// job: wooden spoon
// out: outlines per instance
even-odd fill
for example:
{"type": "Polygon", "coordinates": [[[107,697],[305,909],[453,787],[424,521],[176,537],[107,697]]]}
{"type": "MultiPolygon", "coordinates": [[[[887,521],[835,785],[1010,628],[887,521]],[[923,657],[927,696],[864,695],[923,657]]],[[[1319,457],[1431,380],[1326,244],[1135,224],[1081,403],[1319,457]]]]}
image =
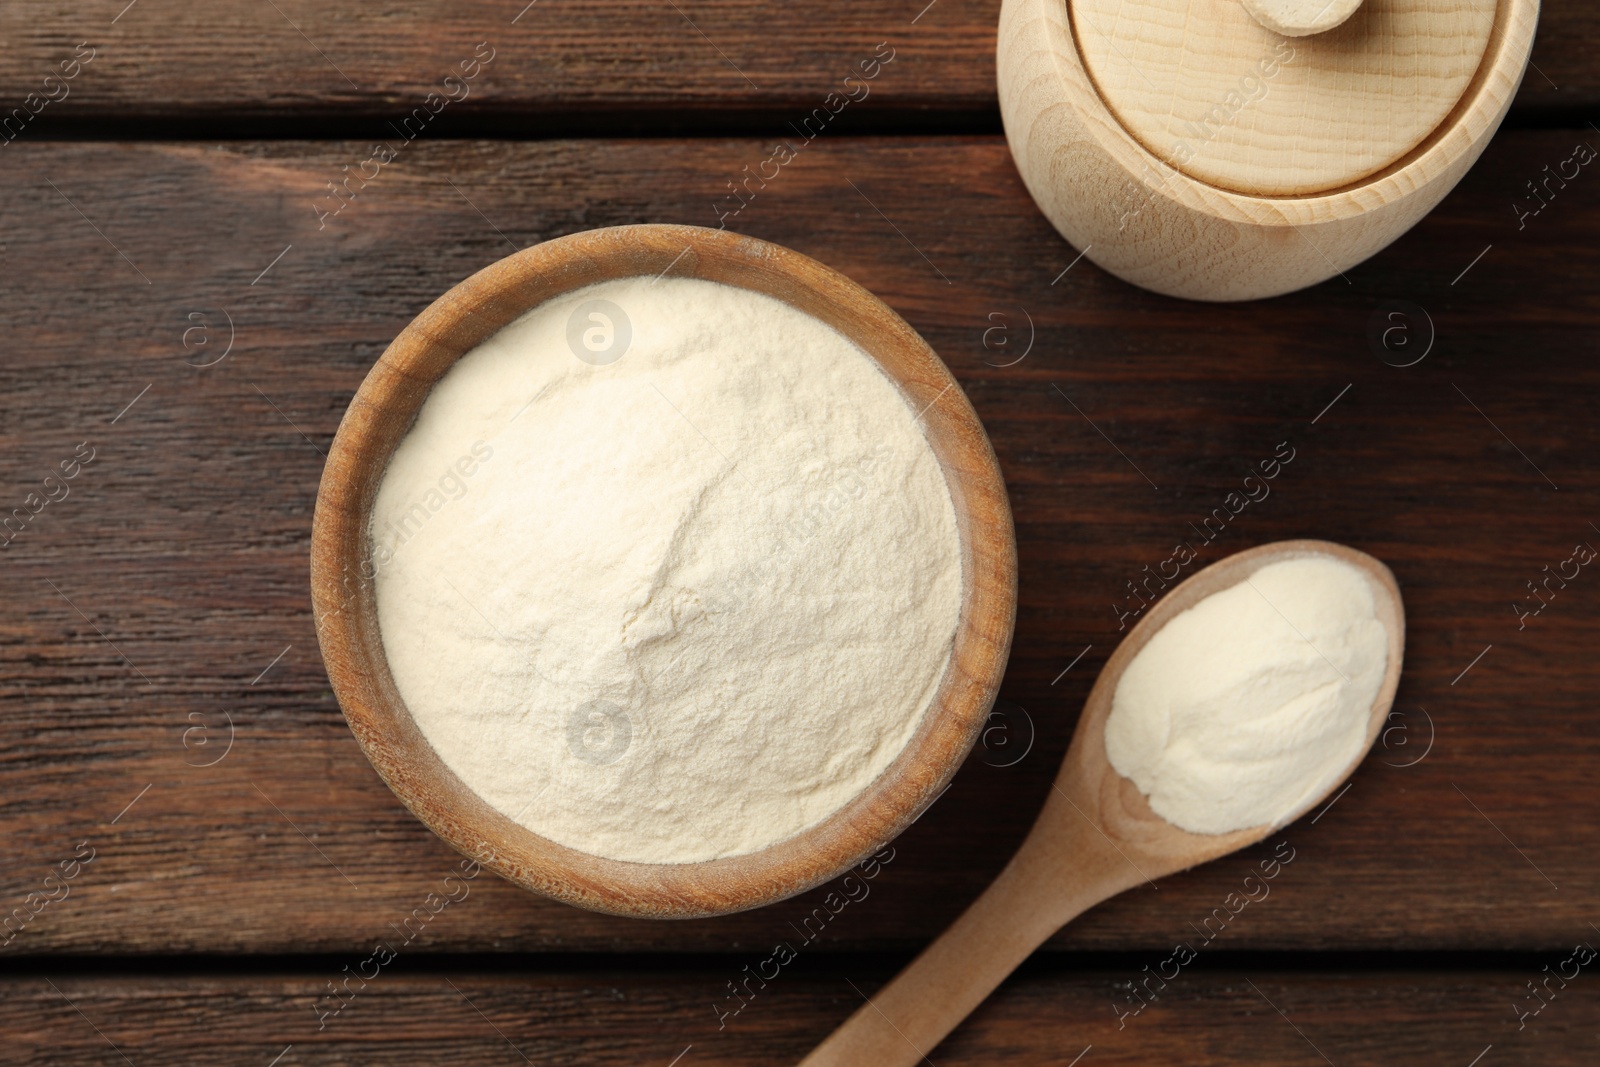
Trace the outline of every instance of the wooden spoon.
{"type": "Polygon", "coordinates": [[[1236,585],[1267,564],[1309,556],[1330,557],[1356,566],[1371,582],[1378,617],[1388,630],[1387,671],[1370,713],[1367,744],[1337,781],[1352,773],[1381,731],[1397,688],[1404,646],[1404,614],[1400,590],[1389,568],[1369,555],[1328,541],[1296,540],[1264,545],[1232,556],[1194,574],[1150,608],[1110,657],[1090,694],[1064,762],[1040,816],[1022,846],[993,883],[945,933],[803,1061],[801,1067],[909,1067],[918,1063],[1034,950],[1063,925],[1091,907],[1131,887],[1201,864],[1255,843],[1322,802],[1328,793],[1310,799],[1278,823],[1219,835],[1198,835],[1180,829],[1156,815],[1136,786],[1113,769],[1105,753],[1104,727],[1119,679],[1129,663],[1167,621],[1212,594],[1236,585]]]}

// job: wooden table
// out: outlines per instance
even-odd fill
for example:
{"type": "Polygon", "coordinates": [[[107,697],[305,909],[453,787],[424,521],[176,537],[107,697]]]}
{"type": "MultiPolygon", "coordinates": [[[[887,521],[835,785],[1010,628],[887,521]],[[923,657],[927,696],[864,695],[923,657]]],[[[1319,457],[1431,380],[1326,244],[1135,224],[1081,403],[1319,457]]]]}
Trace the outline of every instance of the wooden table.
{"type": "Polygon", "coordinates": [[[483,1064],[791,1064],[960,911],[1004,863],[1038,809],[1094,674],[1116,644],[1127,584],[1171,554],[1262,457],[1294,450],[1270,496],[1232,517],[1199,562],[1270,540],[1310,536],[1348,542],[1389,562],[1407,596],[1409,649],[1391,730],[1331,809],[1240,855],[1111,901],[1056,938],[930,1059],[948,1064],[1591,1064],[1600,1056],[1600,980],[1573,947],[1600,944],[1599,574],[1529,589],[1599,537],[1600,178],[1584,170],[1533,215],[1528,183],[1600,135],[1600,14],[1578,0],[1551,0],[1518,105],[1479,165],[1431,217],[1374,259],[1312,290],[1265,302],[1217,307],[1158,298],[1106,276],[1057,237],[1025,196],[1000,135],[993,86],[994,1],[782,5],[544,0],[476,4],[114,1],[72,8],[28,0],[0,11],[5,107],[53,95],[1,145],[4,535],[0,665],[0,889],[16,930],[0,949],[0,1063],[483,1064]],[[325,452],[353,390],[396,331],[445,288],[512,249],[583,228],[641,220],[718,224],[716,204],[882,41],[895,55],[870,88],[727,222],[732,229],[789,245],[849,274],[898,309],[943,355],[992,433],[1016,511],[1022,581],[1015,647],[994,726],[946,795],[899,841],[879,878],[735,1015],[728,990],[819,904],[822,892],[718,921],[648,923],[582,913],[484,877],[380,967],[373,951],[440,883],[456,857],[401,808],[361,756],[329,690],[312,627],[306,576],[310,517],[325,452]],[[1280,841],[1296,856],[1272,889],[1207,942],[1196,930],[1280,841]],[[379,138],[399,148],[335,215],[326,184],[360,171],[379,138]],[[1132,991],[1182,941],[1199,954],[1147,1004],[1132,991]],[[471,82],[444,80],[477,55],[471,82]]]}

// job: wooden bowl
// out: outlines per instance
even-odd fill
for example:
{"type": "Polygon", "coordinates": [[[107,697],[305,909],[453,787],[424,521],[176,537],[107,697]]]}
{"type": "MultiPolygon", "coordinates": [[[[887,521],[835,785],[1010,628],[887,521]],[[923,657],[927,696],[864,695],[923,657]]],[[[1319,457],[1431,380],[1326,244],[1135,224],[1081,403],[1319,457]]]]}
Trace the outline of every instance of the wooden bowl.
{"type": "Polygon", "coordinates": [[[1064,237],[1095,263],[1128,282],[1166,294],[1200,300],[1247,300],[1289,292],[1336,276],[1399,237],[1436,205],[1476,161],[1506,113],[1529,59],[1539,0],[1368,0],[1338,28],[1305,37],[1284,37],[1257,23],[1239,0],[1003,0],[997,42],[997,82],[1005,130],[1018,169],[1036,203],[1064,237]]]}
{"type": "Polygon", "coordinates": [[[891,309],[845,276],[786,248],[726,232],[689,226],[637,225],[583,232],[540,244],[491,265],[450,290],[408,325],[377,362],[350,403],[330,452],[318,494],[313,530],[311,576],[318,637],[334,691],[362,749],[384,780],[414,814],[448,843],[530,890],[586,908],[618,914],[661,918],[710,916],[760,906],[804,891],[849,870],[909,826],[944,788],[974,743],[998,689],[1011,641],[1016,599],[1015,535],[1004,485],[990,442],[965,395],[928,344],[891,309]],[[922,416],[924,431],[951,491],[961,544],[963,601],[951,659],[921,726],[899,756],[866,790],[818,825],[755,853],[698,863],[661,865],[611,860],[564,847],[521,826],[487,804],[445,765],[415,725],[391,677],[377,623],[369,525],[374,498],[389,461],[437,380],[464,354],[535,305],[577,288],[611,279],[665,274],[710,280],[765,293],[829,324],[870,354],[922,416]]]}

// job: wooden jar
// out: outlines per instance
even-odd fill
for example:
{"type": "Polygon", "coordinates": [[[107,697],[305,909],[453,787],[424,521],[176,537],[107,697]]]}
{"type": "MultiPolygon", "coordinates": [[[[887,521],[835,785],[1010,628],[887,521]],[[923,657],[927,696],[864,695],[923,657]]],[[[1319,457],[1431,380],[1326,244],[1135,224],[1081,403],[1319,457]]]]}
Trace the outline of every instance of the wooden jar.
{"type": "Polygon", "coordinates": [[[1438,203],[1476,160],[1505,114],[1527,64],[1538,14],[1538,0],[1367,0],[1342,26],[1309,36],[1285,37],[1256,22],[1238,0],[1003,0],[997,46],[998,89],[1008,142],[1028,190],[1056,228],[1091,260],[1129,282],[1172,296],[1217,301],[1266,297],[1302,288],[1341,273],[1396,239],[1438,203]]]}

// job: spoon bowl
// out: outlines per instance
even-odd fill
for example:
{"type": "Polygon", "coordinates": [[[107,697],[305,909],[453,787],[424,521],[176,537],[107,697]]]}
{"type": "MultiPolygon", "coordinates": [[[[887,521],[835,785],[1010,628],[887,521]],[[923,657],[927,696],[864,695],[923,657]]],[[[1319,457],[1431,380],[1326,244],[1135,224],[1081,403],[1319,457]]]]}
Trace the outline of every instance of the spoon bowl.
{"type": "Polygon", "coordinates": [[[1129,664],[1168,621],[1208,597],[1239,584],[1268,564],[1309,557],[1330,558],[1356,567],[1370,583],[1377,615],[1387,632],[1387,668],[1369,715],[1366,744],[1334,782],[1343,782],[1359,765],[1383,729],[1397,688],[1404,649],[1404,607],[1399,587],[1388,567],[1371,556],[1337,543],[1294,539],[1260,546],[1216,562],[1175,587],[1132,628],[1105,664],[1087,700],[1068,751],[1041,814],[1014,858],[957,922],[810,1055],[800,1067],[842,1067],[870,1063],[878,1067],[909,1067],[917,1063],[1048,937],[1083,911],[1125,890],[1220,857],[1256,843],[1321,804],[1333,790],[1308,798],[1279,822],[1216,835],[1194,834],[1158,816],[1135,784],[1114,770],[1105,751],[1104,729],[1118,684],[1129,664]]]}

